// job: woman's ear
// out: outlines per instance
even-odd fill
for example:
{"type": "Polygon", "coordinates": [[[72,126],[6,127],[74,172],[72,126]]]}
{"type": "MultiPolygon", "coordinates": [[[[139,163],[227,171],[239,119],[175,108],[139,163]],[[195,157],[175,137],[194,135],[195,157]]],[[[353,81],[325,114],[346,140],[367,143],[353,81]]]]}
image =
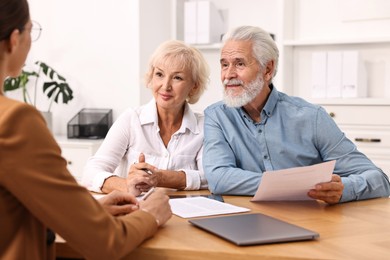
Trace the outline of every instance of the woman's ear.
{"type": "Polygon", "coordinates": [[[9,53],[13,53],[16,49],[20,43],[20,33],[19,29],[14,29],[11,34],[7,42],[8,42],[7,49],[9,53]]]}
{"type": "Polygon", "coordinates": [[[199,89],[199,88],[198,84],[195,84],[190,91],[188,95],[190,97],[197,93],[197,92],[199,89]]]}

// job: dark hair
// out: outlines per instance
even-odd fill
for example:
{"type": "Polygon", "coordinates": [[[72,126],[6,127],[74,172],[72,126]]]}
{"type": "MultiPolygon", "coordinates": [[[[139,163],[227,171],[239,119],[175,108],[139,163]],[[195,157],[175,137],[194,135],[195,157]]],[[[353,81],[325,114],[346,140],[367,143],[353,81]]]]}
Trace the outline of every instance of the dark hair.
{"type": "Polygon", "coordinates": [[[24,29],[24,27],[30,18],[29,13],[29,8],[27,0],[1,0],[0,3],[0,41],[5,40],[9,38],[13,30],[18,29],[21,33],[24,29]]]}

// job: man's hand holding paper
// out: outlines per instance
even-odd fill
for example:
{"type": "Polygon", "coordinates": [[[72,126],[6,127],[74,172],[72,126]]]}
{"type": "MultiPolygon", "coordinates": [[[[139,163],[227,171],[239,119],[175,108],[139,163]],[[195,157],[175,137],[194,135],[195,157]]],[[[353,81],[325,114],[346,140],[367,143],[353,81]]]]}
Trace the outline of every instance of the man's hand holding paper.
{"type": "Polygon", "coordinates": [[[344,186],[339,175],[333,174],[330,182],[320,183],[316,185],[315,184],[315,188],[310,190],[308,194],[311,198],[321,200],[329,204],[335,204],[339,202],[341,198],[344,186]]]}
{"type": "Polygon", "coordinates": [[[337,203],[340,199],[343,189],[343,185],[341,179],[338,175],[332,175],[335,164],[335,161],[330,161],[310,166],[300,167],[274,171],[264,172],[258,189],[252,201],[271,201],[294,200],[304,200],[319,199],[331,204],[337,203]]]}

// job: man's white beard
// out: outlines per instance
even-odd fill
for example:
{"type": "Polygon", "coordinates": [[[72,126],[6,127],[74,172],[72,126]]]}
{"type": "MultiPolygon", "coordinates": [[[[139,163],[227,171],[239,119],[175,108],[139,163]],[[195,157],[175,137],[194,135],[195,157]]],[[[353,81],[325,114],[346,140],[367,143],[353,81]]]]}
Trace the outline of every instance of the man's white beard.
{"type": "Polygon", "coordinates": [[[252,101],[261,91],[263,87],[264,82],[263,77],[259,74],[256,79],[244,86],[242,81],[237,79],[227,80],[223,82],[224,89],[223,94],[223,99],[225,104],[230,107],[241,107],[246,105],[252,101]],[[226,89],[225,86],[230,84],[231,85],[241,85],[243,89],[243,93],[239,95],[235,95],[235,89],[226,89]]]}

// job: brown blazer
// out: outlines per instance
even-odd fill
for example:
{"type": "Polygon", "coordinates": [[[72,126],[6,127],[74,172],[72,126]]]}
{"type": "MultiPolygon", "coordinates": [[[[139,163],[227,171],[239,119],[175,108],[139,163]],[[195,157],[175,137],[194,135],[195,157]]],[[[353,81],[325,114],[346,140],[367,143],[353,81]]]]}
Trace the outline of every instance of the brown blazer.
{"type": "Polygon", "coordinates": [[[157,230],[157,224],[152,215],[143,211],[138,211],[122,217],[113,217],[103,209],[101,205],[94,199],[84,187],[78,185],[66,168],[66,161],[62,158],[60,149],[45,124],[44,120],[40,114],[34,107],[5,97],[0,94],[0,259],[54,259],[54,246],[47,246],[46,239],[46,231],[48,227],[60,235],[76,250],[89,259],[120,259],[129,253],[145,239],[152,236],[157,230]]]}

